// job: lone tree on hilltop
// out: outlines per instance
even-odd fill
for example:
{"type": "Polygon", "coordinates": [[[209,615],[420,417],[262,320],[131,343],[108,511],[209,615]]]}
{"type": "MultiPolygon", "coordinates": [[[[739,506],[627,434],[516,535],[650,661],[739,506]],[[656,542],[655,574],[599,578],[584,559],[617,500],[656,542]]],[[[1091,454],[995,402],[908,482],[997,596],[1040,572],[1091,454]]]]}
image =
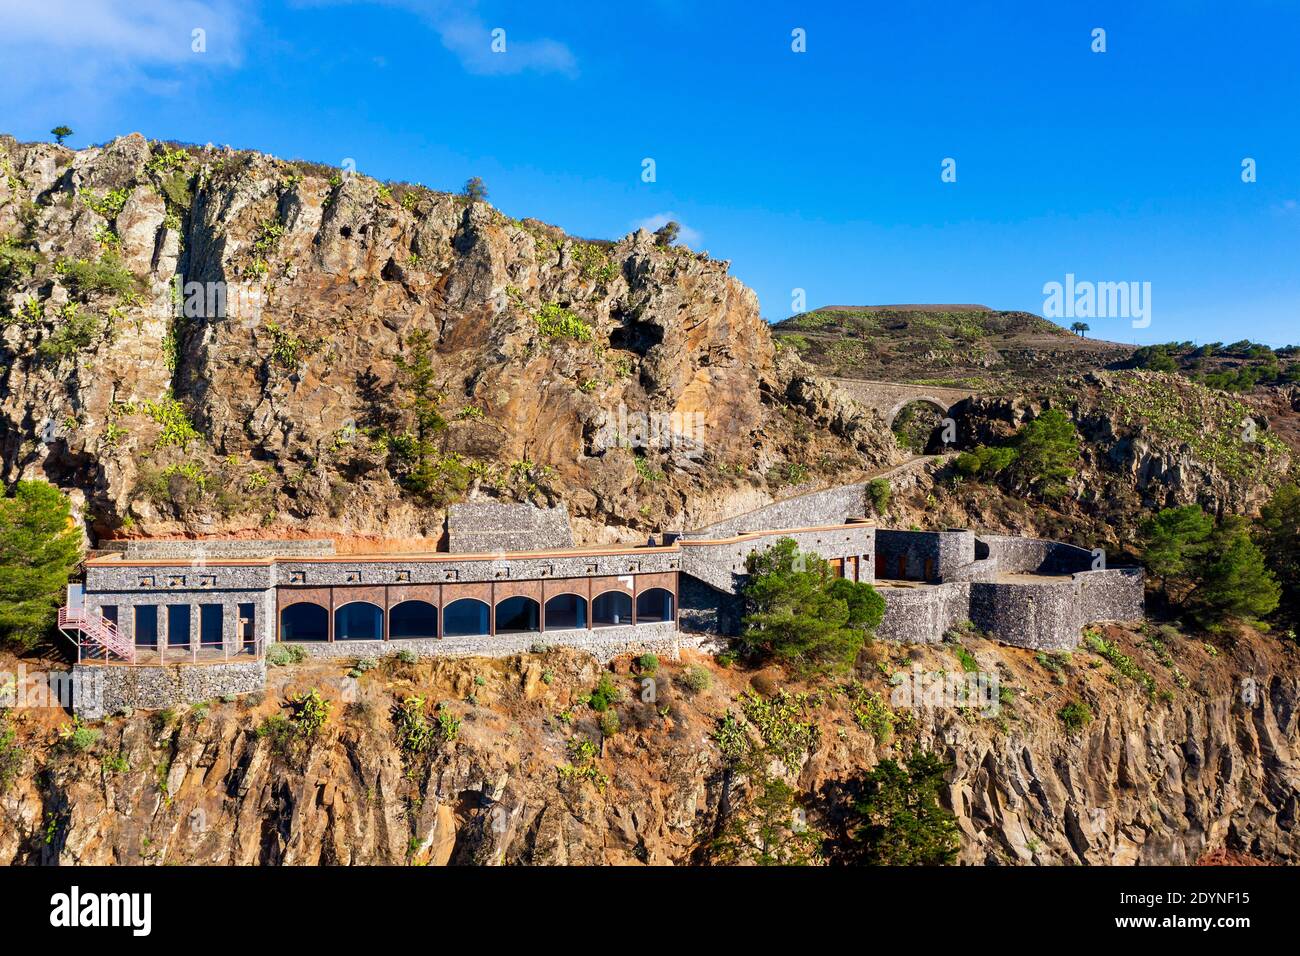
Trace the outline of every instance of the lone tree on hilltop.
{"type": "Polygon", "coordinates": [[[1082,337],[1086,337],[1086,333],[1090,330],[1090,326],[1086,323],[1076,321],[1071,325],[1070,330],[1082,337]]]}
{"type": "Polygon", "coordinates": [[[657,245],[665,247],[670,246],[678,240],[681,228],[678,222],[670,220],[653,233],[657,245]]]}
{"type": "Polygon", "coordinates": [[[488,194],[488,190],[483,180],[479,177],[475,176],[467,180],[462,192],[463,196],[472,202],[486,201],[488,194]]]}
{"type": "Polygon", "coordinates": [[[0,498],[0,640],[24,650],[34,647],[52,628],[61,593],[81,557],[81,539],[73,522],[68,498],[54,486],[44,481],[18,481],[12,497],[0,498]]]}
{"type": "Polygon", "coordinates": [[[50,132],[56,139],[57,144],[63,145],[65,138],[72,135],[74,131],[69,127],[65,125],[60,125],[53,128],[50,132]]]}

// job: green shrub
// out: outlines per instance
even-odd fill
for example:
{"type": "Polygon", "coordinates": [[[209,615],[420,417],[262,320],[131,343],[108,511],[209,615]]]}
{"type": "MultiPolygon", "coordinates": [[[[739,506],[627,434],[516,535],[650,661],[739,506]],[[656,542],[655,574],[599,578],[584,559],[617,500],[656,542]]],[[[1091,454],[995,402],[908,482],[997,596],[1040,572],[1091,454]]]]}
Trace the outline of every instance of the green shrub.
{"type": "Polygon", "coordinates": [[[409,759],[425,753],[431,748],[434,739],[432,727],[425,714],[425,698],[419,695],[411,695],[394,707],[393,718],[400,751],[409,759]]]}
{"type": "Polygon", "coordinates": [[[883,478],[877,478],[869,482],[867,488],[868,496],[872,504],[873,510],[876,515],[884,515],[888,510],[892,495],[892,489],[889,481],[883,478]]]}
{"type": "Polygon", "coordinates": [[[534,314],[534,320],[542,336],[548,339],[569,339],[580,342],[590,341],[594,335],[592,327],[576,314],[554,302],[550,302],[542,305],[538,312],[534,314]]]}
{"type": "Polygon", "coordinates": [[[184,451],[190,442],[199,440],[201,436],[191,421],[184,407],[169,391],[159,402],[143,402],[143,409],[162,429],[155,444],[159,447],[179,447],[184,451]]]}
{"type": "Polygon", "coordinates": [[[609,778],[596,763],[598,752],[596,745],[589,739],[575,737],[568,742],[567,747],[569,762],[558,767],[561,780],[566,781],[572,780],[589,781],[595,784],[598,790],[603,791],[609,782],[609,778]]]}
{"type": "Polygon", "coordinates": [[[76,754],[83,753],[91,749],[102,737],[102,731],[85,726],[80,717],[74,717],[72,722],[63,726],[58,733],[60,747],[66,752],[76,754]]]}
{"type": "Polygon", "coordinates": [[[16,732],[10,724],[6,713],[0,713],[0,795],[6,794],[20,774],[25,763],[26,755],[25,751],[18,742],[16,732]]]}
{"type": "Polygon", "coordinates": [[[131,768],[129,760],[124,753],[120,752],[110,755],[105,755],[101,760],[101,768],[105,774],[128,773],[131,768]]]}
{"type": "Polygon", "coordinates": [[[956,816],[939,804],[938,795],[951,766],[933,754],[917,750],[910,755],[905,768],[893,759],[882,760],[863,778],[862,799],[853,805],[850,830],[854,842],[843,851],[844,862],[861,865],[908,866],[930,866],[954,863],[960,846],[956,816]]]}
{"type": "Polygon", "coordinates": [[[635,662],[639,672],[648,675],[654,675],[658,671],[660,664],[658,657],[652,653],[645,653],[636,658],[635,662]]]}
{"type": "Polygon", "coordinates": [[[590,694],[590,707],[599,712],[604,712],[622,699],[622,692],[615,684],[612,677],[609,673],[604,673],[600,678],[596,687],[590,694]]]}
{"type": "Polygon", "coordinates": [[[607,710],[600,714],[599,724],[602,734],[606,737],[613,737],[620,731],[620,722],[616,712],[613,710],[607,710]]]}
{"type": "Polygon", "coordinates": [[[315,738],[323,728],[329,717],[332,707],[331,703],[323,698],[316,688],[311,688],[308,692],[290,699],[291,714],[289,719],[297,736],[306,739],[315,738]]]}
{"type": "Polygon", "coordinates": [[[80,195],[87,207],[111,222],[119,215],[131,194],[131,190],[126,188],[112,189],[101,197],[96,195],[88,190],[81,190],[80,195]]]}
{"type": "Polygon", "coordinates": [[[804,756],[815,750],[819,739],[819,732],[816,724],[806,713],[811,704],[807,694],[790,694],[782,688],[774,697],[768,698],[751,691],[741,697],[741,708],[746,718],[755,725],[771,754],[781,759],[792,773],[797,771],[804,756]]]}
{"type": "Polygon", "coordinates": [[[438,713],[439,732],[444,742],[454,741],[458,736],[462,721],[444,706],[438,713]]]}
{"type": "Polygon", "coordinates": [[[84,298],[94,293],[113,293],[120,297],[129,297],[137,293],[140,280],[123,266],[115,252],[105,251],[98,261],[78,260],[59,260],[55,266],[55,270],[74,293],[84,298]]]}
{"type": "Polygon", "coordinates": [[[642,479],[651,482],[657,482],[663,478],[663,473],[650,465],[645,457],[641,455],[634,456],[634,465],[638,475],[642,479]]]}
{"type": "Polygon", "coordinates": [[[880,694],[869,690],[863,685],[855,681],[849,683],[845,688],[855,721],[863,730],[871,734],[882,744],[893,737],[897,718],[894,712],[880,694]]]}
{"type": "Polygon", "coordinates": [[[959,644],[956,644],[953,649],[956,656],[964,672],[969,673],[974,673],[979,671],[979,665],[974,656],[971,652],[959,644]]]}
{"type": "Polygon", "coordinates": [[[268,664],[279,667],[303,662],[308,656],[306,650],[300,646],[285,644],[276,642],[270,645],[267,650],[266,659],[268,664]]]}
{"type": "Polygon", "coordinates": [[[960,453],[954,462],[954,467],[958,473],[968,478],[982,477],[991,479],[1006,469],[1016,458],[1015,448],[1005,447],[992,447],[979,445],[973,451],[960,453]]]}
{"type": "Polygon", "coordinates": [[[1086,703],[1073,699],[1058,710],[1057,715],[1069,732],[1074,733],[1079,731],[1094,719],[1091,709],[1086,703]]]}
{"type": "Polygon", "coordinates": [[[689,689],[697,693],[708,690],[712,684],[712,676],[709,670],[701,665],[696,664],[688,667],[681,676],[682,683],[689,689]]]}

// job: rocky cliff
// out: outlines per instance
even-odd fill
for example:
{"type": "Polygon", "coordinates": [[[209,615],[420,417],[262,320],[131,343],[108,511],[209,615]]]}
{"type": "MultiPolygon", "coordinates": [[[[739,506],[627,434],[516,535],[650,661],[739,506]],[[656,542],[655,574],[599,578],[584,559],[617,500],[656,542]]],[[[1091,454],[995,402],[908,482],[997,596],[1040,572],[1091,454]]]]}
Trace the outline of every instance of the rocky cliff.
{"type": "Polygon", "coordinates": [[[26,756],[21,775],[1,800],[0,861],[75,864],[347,864],[479,862],[483,864],[678,864],[707,861],[721,817],[749,805],[747,780],[729,773],[715,733],[723,714],[733,713],[755,742],[772,730],[743,716],[751,683],[770,698],[778,683],[807,696],[795,717],[815,728],[809,745],[773,767],[796,789],[810,824],[834,845],[845,839],[845,817],[866,771],[883,757],[902,757],[919,745],[952,762],[943,796],[961,825],[961,860],[973,864],[1175,864],[1224,849],[1275,862],[1299,862],[1296,649],[1248,633],[1215,646],[1170,631],[1107,629],[1099,637],[1129,657],[1121,673],[1096,653],[1043,657],[963,635],[961,650],[1002,681],[998,709],[893,705],[883,732],[879,711],[862,720],[861,688],[890,700],[902,675],[959,672],[956,646],[875,649],[861,684],[802,686],[769,671],[754,675],[700,663],[712,676],[710,688],[686,676],[687,662],[663,663],[651,703],[625,660],[615,664],[620,730],[605,740],[586,699],[603,669],[571,651],[492,661],[388,662],[354,680],[338,664],[273,668],[268,695],[170,713],[112,718],[85,753],[59,743],[49,711],[14,711],[26,756]],[[286,699],[320,687],[332,708],[321,734],[305,748],[284,749],[271,729],[286,699]],[[416,693],[460,721],[454,736],[420,753],[404,734],[398,705],[416,693]],[[1057,714],[1070,701],[1085,708],[1090,721],[1071,727],[1057,714]],[[577,756],[580,741],[593,741],[590,759],[577,756]]]}
{"type": "Polygon", "coordinates": [[[744,811],[752,797],[745,775],[730,771],[717,735],[720,717],[730,712],[755,743],[784,735],[791,761],[771,766],[795,788],[810,825],[826,837],[833,857],[864,772],[885,756],[904,757],[918,744],[952,763],[942,800],[958,815],[963,863],[1183,864],[1222,850],[1275,862],[1300,862],[1297,650],[1250,634],[1215,645],[1164,630],[1105,629],[1097,636],[1130,659],[1121,672],[1099,654],[1037,656],[964,635],[961,652],[1001,679],[997,714],[973,708],[909,706],[890,688],[909,674],[961,674],[957,646],[872,648],[860,684],[804,686],[776,674],[727,671],[702,658],[712,686],[686,674],[690,662],[666,662],[654,679],[654,700],[624,660],[614,663],[619,730],[606,737],[586,699],[602,670],[592,659],[562,651],[511,659],[384,664],[354,680],[337,664],[272,668],[267,697],[105,721],[101,736],[80,753],[59,741],[49,712],[17,712],[18,737],[27,750],[21,776],[0,799],[0,862],[286,864],[323,863],[697,863],[712,860],[710,846],[725,816],[744,811]],[[289,749],[276,742],[275,721],[287,698],[319,686],[333,708],[311,745],[289,749]],[[453,736],[420,751],[399,718],[399,705],[414,693],[460,722],[453,736]],[[778,684],[807,695],[788,718],[813,730],[796,734],[745,709],[751,685],[769,700],[778,684]],[[864,691],[893,702],[883,723],[879,707],[864,713],[864,691]],[[1071,703],[1091,718],[1070,726],[1058,714],[1071,703]]]}
{"type": "Polygon", "coordinates": [[[635,539],[660,528],[688,526],[820,481],[894,460],[898,450],[878,422],[829,393],[796,358],[777,355],[753,293],[727,273],[727,264],[640,232],[615,242],[582,241],[537,221],[509,219],[486,202],[249,152],[166,145],[132,135],[84,151],[0,139],[0,477],[44,476],[84,497],[87,522],[101,535],[261,531],[437,538],[446,502],[471,496],[568,504],[580,539],[635,539]],[[676,432],[690,443],[666,450],[652,437],[676,432]]]}

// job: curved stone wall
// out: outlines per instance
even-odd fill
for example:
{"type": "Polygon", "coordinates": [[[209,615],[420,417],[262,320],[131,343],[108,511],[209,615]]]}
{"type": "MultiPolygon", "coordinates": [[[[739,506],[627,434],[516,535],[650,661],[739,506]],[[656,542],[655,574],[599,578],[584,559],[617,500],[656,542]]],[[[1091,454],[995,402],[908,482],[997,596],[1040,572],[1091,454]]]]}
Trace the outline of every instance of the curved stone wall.
{"type": "Polygon", "coordinates": [[[1014,646],[1038,650],[1072,650],[1079,645],[1083,628],[1092,623],[1142,620],[1144,613],[1144,586],[1142,572],[1136,568],[1074,573],[1056,580],[1026,582],[962,581],[906,587],[892,586],[879,588],[886,602],[886,614],[875,634],[880,639],[906,643],[937,643],[947,631],[968,620],[995,640],[1014,646]]]}
{"type": "Polygon", "coordinates": [[[998,571],[1049,574],[1067,574],[1092,570],[1093,554],[1088,550],[1077,546],[1051,540],[980,534],[977,540],[988,548],[988,558],[995,562],[998,571]]]}

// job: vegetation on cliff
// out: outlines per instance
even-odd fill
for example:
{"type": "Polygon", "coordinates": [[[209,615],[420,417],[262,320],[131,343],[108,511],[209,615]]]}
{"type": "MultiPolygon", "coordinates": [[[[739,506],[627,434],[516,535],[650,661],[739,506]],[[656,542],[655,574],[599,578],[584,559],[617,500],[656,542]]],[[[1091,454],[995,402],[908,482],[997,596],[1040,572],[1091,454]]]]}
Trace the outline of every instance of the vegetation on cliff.
{"type": "Polygon", "coordinates": [[[55,610],[61,601],[63,590],[81,558],[81,538],[73,523],[68,498],[50,484],[40,481],[20,481],[15,485],[12,496],[0,497],[0,641],[25,649],[31,649],[52,631],[55,610]]]}

